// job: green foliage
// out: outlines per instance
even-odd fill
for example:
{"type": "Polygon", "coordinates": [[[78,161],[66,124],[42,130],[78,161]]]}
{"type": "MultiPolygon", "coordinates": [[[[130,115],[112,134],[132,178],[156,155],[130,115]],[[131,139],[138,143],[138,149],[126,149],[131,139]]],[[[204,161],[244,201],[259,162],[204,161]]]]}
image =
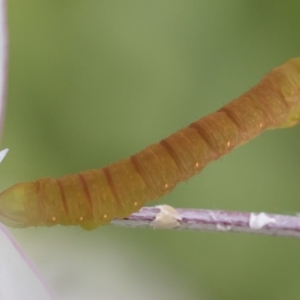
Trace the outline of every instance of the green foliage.
{"type": "MultiPolygon", "coordinates": [[[[1,189],[19,181],[31,180],[41,176],[58,176],[91,168],[102,167],[114,161],[128,156],[155,142],[204,115],[217,109],[257,83],[266,72],[290,58],[300,55],[299,30],[300,1],[279,2],[267,1],[210,1],[88,1],[70,0],[58,1],[17,0],[8,2],[10,46],[8,101],[3,146],[12,150],[1,166],[1,189]]],[[[89,233],[73,229],[39,229],[14,231],[23,245],[58,290],[70,290],[87,295],[88,289],[81,279],[86,276],[92,282],[110,250],[117,256],[136,263],[121,274],[118,265],[113,265],[98,278],[103,285],[108,283],[123,287],[125,295],[139,287],[151,296],[158,282],[142,274],[149,268],[165,284],[166,289],[173,287],[178,297],[180,288],[184,299],[198,299],[205,293],[222,300],[249,299],[298,299],[300,270],[295,261],[299,253],[299,240],[244,235],[121,229],[108,227],[89,233]],[[69,278],[64,287],[58,287],[57,281],[63,272],[69,278]],[[65,270],[62,266],[69,254],[72,258],[65,270]],[[80,271],[74,280],[73,268],[80,271]],[[94,258],[92,265],[87,263],[90,257],[94,258]]],[[[181,184],[175,191],[160,201],[176,207],[189,207],[284,213],[295,213],[299,210],[300,146],[299,139],[300,127],[288,130],[269,132],[208,167],[198,176],[185,184],[181,184]]]]}

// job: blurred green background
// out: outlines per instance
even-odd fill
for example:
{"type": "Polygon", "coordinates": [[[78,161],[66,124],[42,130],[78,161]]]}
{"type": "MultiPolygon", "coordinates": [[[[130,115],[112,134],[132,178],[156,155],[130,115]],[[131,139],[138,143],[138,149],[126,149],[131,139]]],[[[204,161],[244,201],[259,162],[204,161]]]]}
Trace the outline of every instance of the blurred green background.
{"type": "MultiPolygon", "coordinates": [[[[300,55],[300,1],[232,1],[193,1],[171,0],[150,1],[68,0],[59,1],[15,0],[8,2],[8,16],[10,44],[8,99],[2,148],[9,147],[11,152],[1,165],[1,190],[19,181],[33,180],[42,176],[58,176],[91,168],[98,168],[130,155],[159,140],[204,115],[217,109],[257,83],[266,72],[290,58],[300,55]]],[[[240,234],[163,231],[126,229],[107,226],[91,232],[86,232],[78,228],[57,227],[49,229],[37,228],[12,231],[23,248],[37,265],[61,299],[218,299],[222,300],[253,299],[300,299],[299,240],[293,239],[240,234]]],[[[300,126],[287,130],[270,131],[209,166],[198,176],[180,186],[172,193],[160,201],[176,207],[191,207],[295,214],[300,211],[300,142],[300,126]]]]}

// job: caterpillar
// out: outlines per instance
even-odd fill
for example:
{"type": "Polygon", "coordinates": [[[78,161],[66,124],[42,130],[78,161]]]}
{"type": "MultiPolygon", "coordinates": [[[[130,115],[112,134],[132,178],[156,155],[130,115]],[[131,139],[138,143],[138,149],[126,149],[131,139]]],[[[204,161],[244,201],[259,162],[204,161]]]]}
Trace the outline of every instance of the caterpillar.
{"type": "Polygon", "coordinates": [[[0,221],[8,226],[22,228],[30,226],[79,225],[83,228],[89,230],[108,223],[114,218],[123,218],[137,211],[149,201],[155,200],[169,192],[180,182],[185,181],[196,174],[208,164],[255,137],[267,129],[290,127],[296,125],[300,118],[300,58],[294,58],[269,72],[259,83],[250,90],[215,112],[204,117],[155,144],[126,159],[121,160],[101,169],[90,170],[56,179],[50,178],[42,178],[32,182],[19,183],[0,193],[0,221]]]}

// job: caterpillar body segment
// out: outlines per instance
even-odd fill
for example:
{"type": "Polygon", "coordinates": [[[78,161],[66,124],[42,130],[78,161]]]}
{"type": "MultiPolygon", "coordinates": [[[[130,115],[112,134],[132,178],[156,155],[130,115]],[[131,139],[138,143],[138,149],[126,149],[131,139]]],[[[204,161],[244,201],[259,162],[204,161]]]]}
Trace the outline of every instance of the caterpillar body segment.
{"type": "Polygon", "coordinates": [[[13,227],[68,225],[79,225],[86,229],[92,229],[108,223],[114,218],[123,218],[138,210],[148,202],[156,199],[171,191],[179,182],[187,180],[205,167],[210,162],[217,159],[268,129],[295,126],[300,120],[300,58],[294,58],[273,70],[264,77],[260,83],[247,92],[215,112],[195,122],[157,143],[150,146],[129,158],[122,160],[102,169],[87,171],[72,175],[68,175],[58,179],[43,178],[33,182],[20,183],[11,187],[0,194],[0,221],[6,225],[13,227]]]}

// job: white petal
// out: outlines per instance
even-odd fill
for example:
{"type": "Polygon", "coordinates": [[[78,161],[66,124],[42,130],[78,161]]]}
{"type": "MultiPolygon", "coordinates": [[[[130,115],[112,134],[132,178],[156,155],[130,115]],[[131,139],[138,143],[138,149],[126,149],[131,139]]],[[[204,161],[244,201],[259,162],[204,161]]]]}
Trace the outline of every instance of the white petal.
{"type": "Polygon", "coordinates": [[[5,150],[4,148],[1,152],[0,150],[0,164],[8,152],[9,150],[7,147],[5,150]]]}
{"type": "Polygon", "coordinates": [[[6,228],[0,224],[0,299],[19,300],[39,299],[42,300],[55,299],[54,295],[43,281],[35,268],[19,247],[6,228]]]}

